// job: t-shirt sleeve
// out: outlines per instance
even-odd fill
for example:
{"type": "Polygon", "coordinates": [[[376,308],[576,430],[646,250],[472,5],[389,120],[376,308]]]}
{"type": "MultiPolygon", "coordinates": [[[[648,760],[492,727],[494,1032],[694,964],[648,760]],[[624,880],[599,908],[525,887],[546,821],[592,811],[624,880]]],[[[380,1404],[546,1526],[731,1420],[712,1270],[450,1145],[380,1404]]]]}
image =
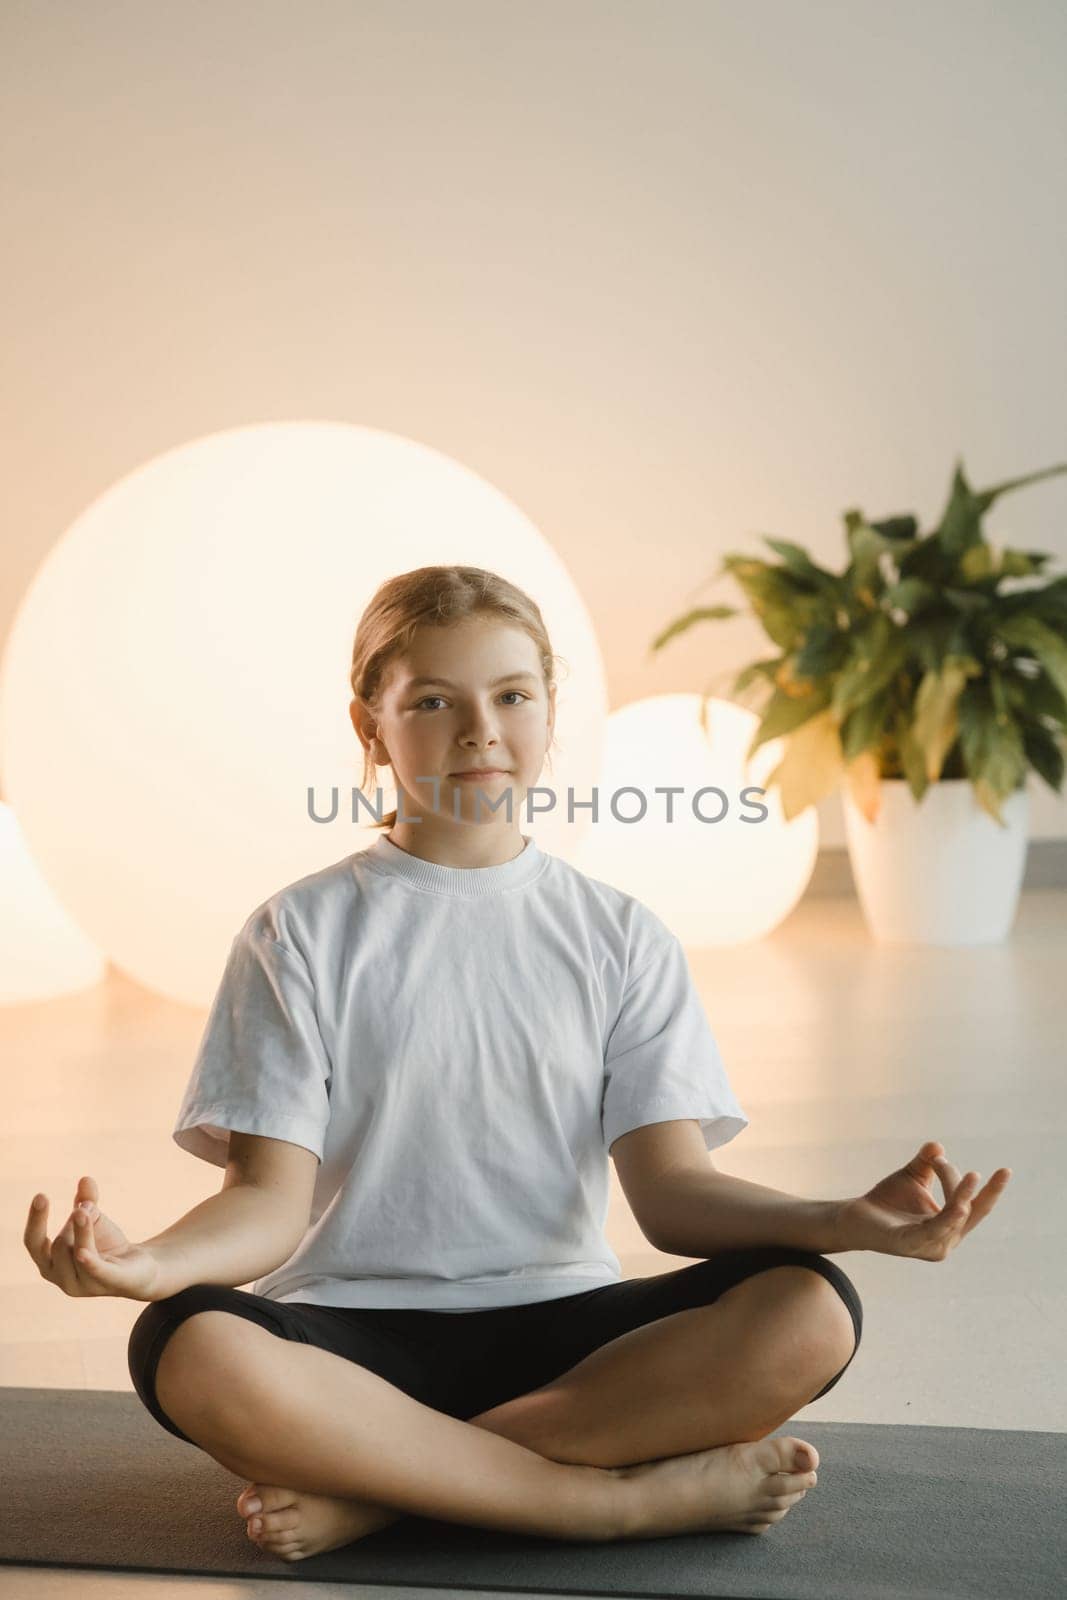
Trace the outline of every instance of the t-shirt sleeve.
{"type": "Polygon", "coordinates": [[[257,1134],[305,1146],[322,1159],[330,1113],[329,1094],[332,1068],[318,1023],[313,981],[303,956],[268,936],[255,912],[233,941],[171,1137],[181,1149],[223,1168],[227,1163],[230,1130],[257,1134]]]}
{"type": "Polygon", "coordinates": [[[605,1150],[623,1134],[643,1125],[678,1119],[698,1119],[708,1151],[726,1144],[748,1125],[748,1119],[735,1098],[718,1047],[692,979],[684,949],[677,937],[664,928],[655,952],[627,981],[619,1015],[609,1034],[605,1052],[605,1075],[601,1116],[605,1150]]]}

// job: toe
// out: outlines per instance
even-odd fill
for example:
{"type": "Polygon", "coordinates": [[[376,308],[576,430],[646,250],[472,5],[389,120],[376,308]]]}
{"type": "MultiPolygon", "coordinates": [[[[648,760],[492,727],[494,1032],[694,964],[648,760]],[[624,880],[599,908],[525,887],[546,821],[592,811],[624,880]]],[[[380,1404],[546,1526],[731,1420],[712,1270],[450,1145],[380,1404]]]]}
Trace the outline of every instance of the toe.
{"type": "Polygon", "coordinates": [[[816,1486],[818,1479],[816,1471],[806,1471],[799,1473],[784,1473],[776,1476],[776,1492],[784,1494],[807,1490],[816,1486]]]}
{"type": "Polygon", "coordinates": [[[237,1498],[237,1508],[240,1515],[245,1516],[253,1514],[248,1504],[251,1499],[261,1498],[259,1485],[250,1482],[237,1498]]]}
{"type": "Polygon", "coordinates": [[[799,1443],[794,1454],[795,1472],[805,1472],[813,1470],[819,1465],[819,1456],[814,1447],[806,1443],[799,1443]]]}
{"type": "Polygon", "coordinates": [[[801,1489],[779,1494],[770,1498],[769,1508],[780,1510],[787,1509],[800,1502],[805,1496],[808,1491],[802,1487],[801,1489]]]}
{"type": "Polygon", "coordinates": [[[272,1513],[280,1510],[295,1503],[295,1490],[281,1486],[265,1485],[261,1487],[259,1497],[262,1501],[264,1513],[272,1513]]]}
{"type": "Polygon", "coordinates": [[[293,1505],[272,1513],[266,1513],[263,1517],[263,1533],[273,1536],[285,1534],[290,1537],[298,1525],[300,1520],[298,1511],[293,1505]]]}
{"type": "Polygon", "coordinates": [[[261,1542],[262,1548],[269,1551],[273,1554],[277,1554],[284,1550],[298,1547],[299,1541],[295,1540],[292,1534],[284,1533],[272,1538],[265,1536],[261,1542]]]}

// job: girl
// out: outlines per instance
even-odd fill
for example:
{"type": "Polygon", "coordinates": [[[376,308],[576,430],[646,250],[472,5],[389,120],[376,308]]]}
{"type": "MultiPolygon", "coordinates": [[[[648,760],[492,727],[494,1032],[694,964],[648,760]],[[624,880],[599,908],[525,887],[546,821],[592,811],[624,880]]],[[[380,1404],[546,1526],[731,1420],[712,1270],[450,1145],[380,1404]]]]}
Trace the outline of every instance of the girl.
{"type": "Polygon", "coordinates": [[[799,1438],[768,1436],[800,1407],[834,1387],[861,1339],[861,1306],[852,1282],[823,1251],[883,1247],[887,1227],[927,1228],[920,1248],[937,1252],[962,1229],[959,1207],[940,1212],[925,1187],[934,1166],[956,1188],[955,1168],[921,1156],[861,1202],[808,1203],[717,1174],[707,1155],[746,1127],[677,940],[645,905],[548,854],[520,830],[516,811],[554,742],[555,662],[538,605],[502,577],[474,567],[433,565],[383,583],[359,622],[352,658],[350,719],[365,751],[364,788],[378,764],[391,766],[400,802],[372,846],[283,888],[252,913],[234,940],[172,1136],[181,1148],[226,1170],[223,1189],[156,1238],[134,1245],[98,1211],[94,1180],[81,1179],[75,1215],[50,1247],[41,1213],[32,1213],[26,1241],[43,1272],[71,1294],[123,1293],[149,1302],[130,1333],[129,1364],[134,1388],[159,1424],[251,1481],[236,1502],[253,1541],[288,1562],[346,1543],[407,1514],[568,1539],[615,1540],[714,1529],[761,1534],[816,1485],[817,1451],[799,1438]],[[610,1151],[638,1223],[659,1247],[700,1258],[683,1269],[626,1281],[605,1238],[610,1151]]]}

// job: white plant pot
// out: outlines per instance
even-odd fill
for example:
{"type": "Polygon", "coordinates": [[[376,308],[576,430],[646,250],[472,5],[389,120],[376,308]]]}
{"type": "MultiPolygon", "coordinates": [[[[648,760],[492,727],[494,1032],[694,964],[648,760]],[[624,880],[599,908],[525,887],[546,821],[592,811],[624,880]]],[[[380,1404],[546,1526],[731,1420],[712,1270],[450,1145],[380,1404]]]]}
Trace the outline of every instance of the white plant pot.
{"type": "Polygon", "coordinates": [[[969,779],[933,782],[917,804],[905,779],[881,779],[881,806],[875,823],[868,822],[845,786],[841,790],[851,865],[865,921],[876,943],[964,946],[1003,943],[1015,917],[1024,872],[1029,823],[1029,794],[1023,786],[1002,802],[1003,827],[979,806],[969,779]]]}

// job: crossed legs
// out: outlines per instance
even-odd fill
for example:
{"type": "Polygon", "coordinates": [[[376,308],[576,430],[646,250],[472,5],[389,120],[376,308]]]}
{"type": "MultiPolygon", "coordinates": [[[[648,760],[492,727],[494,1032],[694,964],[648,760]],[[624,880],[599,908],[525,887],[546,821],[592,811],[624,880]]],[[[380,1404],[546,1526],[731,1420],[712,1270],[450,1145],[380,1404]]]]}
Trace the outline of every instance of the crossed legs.
{"type": "Polygon", "coordinates": [[[169,1338],[156,1371],[156,1395],[165,1412],[189,1437],[230,1470],[245,1478],[455,1522],[567,1538],[625,1537],[626,1466],[765,1437],[815,1395],[849,1360],[855,1343],[851,1320],[835,1289],[819,1274],[803,1267],[777,1267],[746,1278],[707,1306],[677,1313],[621,1335],[549,1384],[464,1422],[424,1406],[374,1373],[316,1347],[289,1342],[225,1311],[204,1311],[186,1319],[169,1338]]]}
{"type": "Polygon", "coordinates": [[[785,1266],[764,1270],[741,1281],[709,1305],[682,1311],[634,1329],[607,1343],[542,1389],[520,1396],[473,1419],[480,1427],[506,1433],[553,1459],[605,1468],[676,1456],[728,1443],[765,1437],[807,1403],[847,1364],[856,1344],[851,1317],[832,1284],[809,1268],[785,1266]]]}

